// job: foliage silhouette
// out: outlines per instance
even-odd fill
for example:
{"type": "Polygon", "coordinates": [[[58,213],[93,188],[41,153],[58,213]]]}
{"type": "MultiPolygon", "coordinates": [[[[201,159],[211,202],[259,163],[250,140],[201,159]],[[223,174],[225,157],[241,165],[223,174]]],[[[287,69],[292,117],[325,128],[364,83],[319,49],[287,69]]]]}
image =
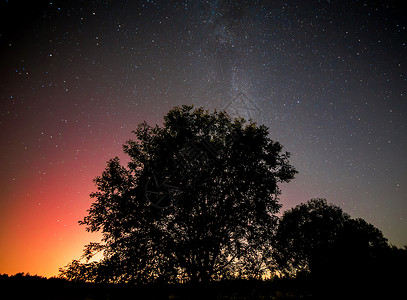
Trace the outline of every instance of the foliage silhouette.
{"type": "Polygon", "coordinates": [[[232,119],[224,112],[208,112],[201,108],[194,109],[191,105],[173,108],[164,118],[163,126],[152,127],[144,122],[134,132],[137,139],[128,141],[123,150],[131,159],[127,167],[122,166],[118,158],[111,159],[102,175],[94,180],[98,190],[90,196],[95,200],[81,224],[86,225],[88,231],[101,231],[104,237],[100,243],[92,243],[86,246],[83,257],[88,260],[101,250],[103,257],[99,262],[84,262],[74,261],[61,271],[61,278],[94,282],[199,282],[206,283],[213,279],[226,278],[259,278],[265,271],[270,259],[271,243],[277,221],[276,214],[281,206],[278,202],[279,190],[278,183],[287,182],[294,178],[296,171],[288,162],[289,153],[282,151],[282,146],[268,138],[268,129],[240,118],[232,119]]]}
{"type": "Polygon", "coordinates": [[[348,271],[365,270],[374,265],[378,255],[389,248],[387,241],[379,230],[372,225],[361,219],[353,219],[339,207],[329,203],[324,199],[312,199],[285,212],[280,220],[276,235],[276,242],[274,246],[274,256],[279,267],[282,272],[293,275],[303,272],[308,272],[313,276],[325,277],[330,274],[336,276],[343,275],[350,276],[348,271]]]}
{"type": "Polygon", "coordinates": [[[388,296],[400,290],[400,278],[406,278],[405,274],[401,272],[397,265],[406,265],[406,250],[390,246],[380,230],[362,219],[353,219],[339,207],[329,203],[324,199],[312,199],[285,212],[279,222],[275,237],[273,252],[277,269],[287,277],[309,277],[314,285],[314,294],[320,293],[335,294],[339,297],[348,297],[346,293],[350,292],[359,297],[377,296],[381,293],[388,296]]]}

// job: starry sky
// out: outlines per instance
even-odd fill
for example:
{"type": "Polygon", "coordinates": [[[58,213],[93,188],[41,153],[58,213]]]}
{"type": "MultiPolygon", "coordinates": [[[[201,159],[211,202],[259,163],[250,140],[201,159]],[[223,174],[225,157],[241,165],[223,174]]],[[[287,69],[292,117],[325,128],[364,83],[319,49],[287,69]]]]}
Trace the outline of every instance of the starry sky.
{"type": "Polygon", "coordinates": [[[280,142],[292,154],[291,162],[300,172],[293,181],[282,186],[281,202],[284,210],[315,197],[322,197],[340,206],[353,217],[360,217],[378,227],[391,243],[400,247],[407,244],[407,43],[406,20],[401,1],[311,0],[285,1],[213,1],[190,0],[180,1],[97,1],[28,1],[8,0],[0,4],[0,273],[28,272],[44,276],[57,275],[58,268],[79,257],[85,244],[99,239],[100,235],[88,233],[76,222],[84,217],[91,203],[89,193],[95,190],[92,179],[102,172],[108,159],[117,155],[123,160],[122,144],[134,136],[130,133],[139,123],[162,124],[163,117],[174,105],[191,104],[209,109],[225,109],[233,116],[249,117],[270,128],[270,137],[280,142]]]}

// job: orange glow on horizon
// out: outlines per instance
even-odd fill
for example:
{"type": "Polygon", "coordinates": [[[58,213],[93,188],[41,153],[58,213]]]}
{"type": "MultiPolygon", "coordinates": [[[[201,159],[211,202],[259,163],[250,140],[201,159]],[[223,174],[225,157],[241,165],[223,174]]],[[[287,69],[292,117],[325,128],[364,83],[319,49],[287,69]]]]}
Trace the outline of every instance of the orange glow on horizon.
{"type": "Polygon", "coordinates": [[[73,182],[67,182],[63,175],[50,171],[49,177],[55,178],[51,182],[47,181],[24,182],[24,190],[7,189],[5,199],[12,199],[4,202],[0,206],[5,215],[0,221],[0,272],[11,275],[21,272],[48,277],[57,276],[59,268],[64,266],[74,259],[79,259],[82,254],[83,247],[91,241],[100,241],[100,233],[87,233],[85,227],[79,225],[78,221],[84,217],[91,204],[91,200],[89,196],[90,191],[95,189],[91,179],[83,178],[81,187],[73,182]]]}

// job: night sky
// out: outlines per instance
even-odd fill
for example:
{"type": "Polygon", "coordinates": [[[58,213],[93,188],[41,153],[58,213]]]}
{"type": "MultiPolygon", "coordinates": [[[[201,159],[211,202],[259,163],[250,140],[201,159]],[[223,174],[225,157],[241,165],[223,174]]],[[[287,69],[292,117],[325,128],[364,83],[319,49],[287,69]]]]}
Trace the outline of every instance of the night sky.
{"type": "Polygon", "coordinates": [[[161,124],[165,114],[175,105],[192,104],[210,109],[226,109],[233,116],[249,117],[270,128],[270,137],[278,141],[292,154],[291,162],[299,172],[293,181],[282,186],[281,202],[284,210],[315,197],[321,197],[340,206],[353,217],[360,217],[378,227],[391,243],[400,247],[407,244],[407,24],[402,1],[348,1],[344,0],[298,1],[50,1],[2,1],[0,11],[0,273],[28,272],[45,276],[57,275],[59,268],[80,257],[84,245],[100,237],[86,232],[77,222],[84,217],[91,203],[89,193],[95,190],[92,179],[102,172],[108,159],[117,155],[125,161],[121,145],[133,137],[132,130],[144,120],[151,124],[161,124]]]}

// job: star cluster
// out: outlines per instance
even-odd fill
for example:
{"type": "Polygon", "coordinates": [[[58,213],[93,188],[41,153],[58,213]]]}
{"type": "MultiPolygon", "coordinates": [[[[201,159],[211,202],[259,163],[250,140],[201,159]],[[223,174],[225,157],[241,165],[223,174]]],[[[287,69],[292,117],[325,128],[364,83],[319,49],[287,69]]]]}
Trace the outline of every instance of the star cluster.
{"type": "Polygon", "coordinates": [[[0,41],[0,128],[2,145],[0,149],[0,272],[13,273],[24,271],[48,276],[56,274],[59,267],[80,256],[83,244],[98,237],[86,233],[77,223],[85,214],[90,205],[89,193],[94,190],[92,179],[101,173],[108,159],[117,155],[125,160],[120,146],[132,136],[131,131],[144,120],[151,124],[161,123],[168,110],[177,105],[192,104],[210,109],[225,109],[233,116],[248,117],[269,127],[271,138],[280,142],[292,154],[291,161],[299,172],[296,179],[282,187],[281,201],[284,210],[314,197],[325,197],[355,217],[362,217],[379,228],[391,243],[400,246],[407,244],[406,220],[407,216],[407,163],[405,156],[407,141],[407,26],[400,1],[310,1],[227,1],[152,1],[34,1],[29,2],[3,1],[0,5],[1,22],[0,41]]]}

